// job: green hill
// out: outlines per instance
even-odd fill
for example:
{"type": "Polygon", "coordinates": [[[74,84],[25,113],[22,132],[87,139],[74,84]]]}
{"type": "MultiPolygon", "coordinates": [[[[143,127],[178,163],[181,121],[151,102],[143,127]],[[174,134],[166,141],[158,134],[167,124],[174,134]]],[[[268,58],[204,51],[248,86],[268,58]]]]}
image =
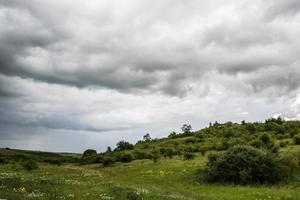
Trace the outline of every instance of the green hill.
{"type": "MultiPolygon", "coordinates": [[[[120,140],[115,149],[100,153],[90,150],[81,155],[77,154],[55,153],[4,149],[0,149],[0,158],[5,158],[5,163],[0,164],[0,198],[15,200],[23,199],[92,199],[141,200],[287,200],[300,200],[300,171],[299,167],[300,155],[299,135],[300,121],[284,121],[280,119],[271,119],[258,123],[251,123],[241,122],[240,124],[228,122],[223,124],[215,123],[201,130],[193,132],[184,128],[182,133],[171,133],[168,137],[159,139],[151,139],[148,135],[134,145],[120,140]],[[283,171],[285,176],[281,181],[274,183],[248,183],[207,182],[205,178],[208,172],[215,172],[220,173],[219,168],[212,168],[207,172],[208,165],[219,164],[226,166],[222,172],[225,177],[229,173],[235,177],[235,169],[245,169],[244,164],[250,164],[250,169],[253,161],[255,165],[251,172],[260,172],[259,176],[272,175],[273,171],[263,171],[264,169],[273,170],[279,163],[281,167],[275,169],[283,171]],[[30,171],[23,167],[23,162],[29,159],[37,161],[38,168],[30,171]],[[269,166],[275,163],[273,169],[269,166]],[[234,165],[236,161],[240,162],[234,165]]],[[[245,180],[252,180],[247,171],[242,171],[238,175],[245,180]]]]}

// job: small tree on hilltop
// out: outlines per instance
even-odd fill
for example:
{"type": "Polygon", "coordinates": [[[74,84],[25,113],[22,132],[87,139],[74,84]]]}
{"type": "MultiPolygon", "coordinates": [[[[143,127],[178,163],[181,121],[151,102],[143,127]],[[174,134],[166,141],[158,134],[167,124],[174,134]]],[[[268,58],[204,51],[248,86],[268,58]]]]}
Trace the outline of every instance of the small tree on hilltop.
{"type": "Polygon", "coordinates": [[[172,138],[176,136],[176,132],[175,131],[171,132],[168,136],[168,138],[172,138]]]}
{"type": "Polygon", "coordinates": [[[109,146],[108,145],[106,152],[107,153],[111,153],[112,151],[111,147],[109,146]]]}
{"type": "Polygon", "coordinates": [[[183,132],[184,133],[191,133],[192,129],[192,126],[187,124],[184,124],[181,128],[181,129],[183,132]]]}
{"type": "Polygon", "coordinates": [[[126,141],[121,141],[116,144],[117,148],[116,146],[115,151],[117,151],[130,150],[134,148],[134,146],[128,142],[126,141]]]}
{"type": "Polygon", "coordinates": [[[94,156],[97,155],[97,151],[93,149],[88,149],[86,150],[85,150],[82,157],[94,156]]]}
{"type": "Polygon", "coordinates": [[[149,133],[148,133],[143,136],[143,140],[149,142],[147,141],[151,141],[151,137],[149,133]]]}

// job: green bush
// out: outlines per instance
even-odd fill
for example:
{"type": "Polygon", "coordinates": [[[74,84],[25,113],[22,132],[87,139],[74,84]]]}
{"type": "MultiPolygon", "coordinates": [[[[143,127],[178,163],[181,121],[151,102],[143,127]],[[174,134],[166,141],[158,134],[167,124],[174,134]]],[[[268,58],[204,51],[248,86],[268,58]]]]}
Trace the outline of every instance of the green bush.
{"type": "Polygon", "coordinates": [[[132,153],[134,154],[134,158],[137,159],[148,159],[149,158],[149,154],[143,151],[138,151],[136,150],[132,153]]]}
{"type": "Polygon", "coordinates": [[[175,150],[171,148],[168,148],[164,149],[164,151],[162,153],[165,158],[167,157],[172,158],[173,156],[174,154],[175,156],[175,150]]]}
{"type": "Polygon", "coordinates": [[[99,157],[96,153],[95,155],[85,156],[82,157],[80,161],[80,163],[81,165],[88,164],[98,163],[99,157]]]}
{"type": "Polygon", "coordinates": [[[155,150],[153,151],[152,151],[150,155],[150,159],[155,163],[157,163],[159,159],[161,156],[160,152],[155,150]]]}
{"type": "Polygon", "coordinates": [[[272,140],[271,139],[270,135],[266,133],[262,134],[260,137],[260,139],[264,144],[268,145],[267,144],[271,143],[272,140]]]}
{"type": "Polygon", "coordinates": [[[280,140],[279,144],[281,148],[282,147],[285,147],[290,144],[290,140],[288,139],[283,139],[285,140],[280,140]]]}
{"type": "Polygon", "coordinates": [[[275,183],[281,180],[284,176],[283,169],[280,161],[270,154],[262,150],[260,150],[250,146],[236,146],[231,148],[224,152],[216,154],[211,154],[208,159],[207,165],[205,171],[205,180],[208,182],[218,182],[225,183],[244,184],[267,183],[275,183]]]}
{"type": "Polygon", "coordinates": [[[97,151],[93,149],[88,149],[86,150],[85,150],[82,156],[82,158],[86,157],[93,156],[97,155],[97,151]]]}
{"type": "Polygon", "coordinates": [[[184,143],[188,144],[192,144],[197,142],[198,141],[194,138],[193,137],[185,139],[184,143]]]}
{"type": "Polygon", "coordinates": [[[117,157],[117,161],[123,162],[128,163],[126,162],[131,162],[133,159],[133,157],[131,153],[120,153],[122,154],[118,154],[117,157]]]}
{"type": "Polygon", "coordinates": [[[38,169],[38,165],[36,161],[32,160],[26,160],[28,161],[24,161],[22,164],[22,167],[26,170],[30,171],[36,169],[38,169]]]}
{"type": "Polygon", "coordinates": [[[265,144],[259,139],[253,139],[255,140],[251,140],[249,143],[250,146],[257,148],[263,148],[265,144]]]}
{"type": "Polygon", "coordinates": [[[114,158],[113,158],[109,156],[105,156],[102,160],[103,167],[104,166],[109,166],[113,164],[114,162],[115,164],[115,162],[114,158]]]}
{"type": "Polygon", "coordinates": [[[195,156],[193,153],[189,152],[185,152],[183,155],[184,159],[187,160],[192,160],[196,157],[195,156]]]}
{"type": "Polygon", "coordinates": [[[249,145],[256,148],[267,150],[273,153],[277,153],[279,149],[279,145],[275,144],[274,139],[273,141],[269,133],[264,133],[260,135],[259,139],[255,139],[249,142],[249,145]]]}
{"type": "Polygon", "coordinates": [[[299,167],[300,157],[300,153],[296,154],[298,153],[291,153],[293,154],[289,154],[283,157],[281,160],[284,165],[286,173],[290,176],[294,173],[295,170],[299,167]]]}
{"type": "Polygon", "coordinates": [[[298,134],[299,135],[295,135],[293,139],[294,139],[295,144],[300,145],[300,135],[298,134]]]}
{"type": "Polygon", "coordinates": [[[58,165],[58,166],[62,165],[62,161],[58,159],[51,159],[50,161],[49,159],[49,164],[58,165]]]}
{"type": "Polygon", "coordinates": [[[0,166],[2,163],[2,165],[7,163],[7,159],[3,158],[0,157],[0,166]]]}

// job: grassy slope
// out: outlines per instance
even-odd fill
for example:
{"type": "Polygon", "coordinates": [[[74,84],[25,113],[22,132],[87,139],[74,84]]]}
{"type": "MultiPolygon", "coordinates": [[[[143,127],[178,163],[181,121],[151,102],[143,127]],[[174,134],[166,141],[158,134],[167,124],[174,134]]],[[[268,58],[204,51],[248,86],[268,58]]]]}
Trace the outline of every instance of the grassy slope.
{"type": "MultiPolygon", "coordinates": [[[[125,188],[131,188],[143,195],[144,199],[196,199],[219,200],[226,200],[287,199],[300,199],[300,172],[298,171],[293,179],[288,184],[284,184],[273,186],[238,186],[210,185],[197,182],[195,174],[195,169],[204,168],[206,157],[202,156],[198,156],[195,160],[189,161],[185,161],[175,157],[172,159],[161,159],[159,163],[155,164],[148,160],[140,160],[125,164],[119,163],[111,167],[104,168],[99,165],[89,165],[83,166],[73,165],[53,166],[42,163],[40,169],[32,172],[26,172],[16,166],[6,165],[0,167],[0,198],[14,199],[109,199],[109,197],[114,197],[114,199],[137,199],[133,197],[129,198],[131,190],[127,191],[125,188]],[[116,196],[118,192],[122,196],[116,196]]],[[[300,146],[292,146],[282,152],[296,151],[300,150],[300,146]]]]}
{"type": "MultiPolygon", "coordinates": [[[[206,157],[198,153],[196,159],[191,161],[185,161],[176,156],[171,159],[160,159],[159,163],[155,164],[149,160],[137,160],[130,163],[118,163],[111,167],[105,168],[98,164],[80,166],[77,164],[66,164],[58,166],[40,163],[40,169],[29,172],[23,170],[18,163],[14,164],[0,165],[0,199],[3,198],[14,200],[21,199],[119,199],[143,199],[148,200],[152,199],[159,200],[191,199],[214,200],[261,200],[265,199],[292,200],[300,199],[300,170],[296,171],[295,176],[286,183],[282,183],[274,186],[245,186],[219,185],[215,184],[211,185],[199,182],[194,172],[198,169],[203,169],[206,162],[206,157]]],[[[139,143],[129,152],[139,151],[150,152],[154,149],[164,148],[168,147],[178,149],[184,149],[189,147],[198,148],[212,145],[216,147],[225,139],[220,133],[227,128],[224,126],[198,131],[194,135],[176,138],[172,138],[157,140],[146,143],[139,143]],[[199,139],[198,135],[203,133],[206,134],[205,130],[209,130],[217,134],[209,135],[202,142],[188,143],[189,139],[199,139]]],[[[78,157],[80,154],[64,154],[16,150],[8,149],[0,149],[0,156],[15,158],[22,156],[34,158],[41,161],[47,158],[78,157]]],[[[261,129],[254,134],[242,134],[237,136],[233,136],[231,140],[238,139],[243,139],[237,142],[246,142],[261,135],[265,131],[261,129]]],[[[289,146],[280,149],[281,154],[289,154],[293,152],[300,152],[300,146],[287,145],[289,146]]],[[[240,125],[233,125],[232,127],[240,132],[244,131],[244,127],[240,125]]],[[[281,140],[271,130],[269,132],[277,143],[281,140]]],[[[290,137],[282,140],[292,140],[290,137]]]]}

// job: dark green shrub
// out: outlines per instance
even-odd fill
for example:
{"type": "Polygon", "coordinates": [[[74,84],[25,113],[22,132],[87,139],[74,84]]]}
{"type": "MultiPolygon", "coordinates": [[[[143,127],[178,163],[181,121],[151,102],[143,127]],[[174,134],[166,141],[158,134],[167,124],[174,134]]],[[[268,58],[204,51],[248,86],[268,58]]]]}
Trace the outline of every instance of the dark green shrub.
{"type": "Polygon", "coordinates": [[[123,162],[128,163],[126,162],[131,162],[133,159],[133,157],[131,153],[122,153],[118,155],[117,156],[117,161],[123,162]]]}
{"type": "Polygon", "coordinates": [[[0,165],[6,164],[8,162],[7,159],[0,157],[0,165]]]}
{"type": "Polygon", "coordinates": [[[86,156],[82,157],[82,160],[81,158],[80,163],[81,165],[88,164],[98,163],[99,156],[97,154],[95,155],[86,156]]]}
{"type": "Polygon", "coordinates": [[[58,159],[51,159],[50,161],[49,159],[49,164],[58,165],[58,166],[62,165],[62,161],[58,159]]]}
{"type": "Polygon", "coordinates": [[[267,150],[273,153],[277,153],[279,149],[279,145],[275,144],[271,137],[268,133],[262,133],[264,134],[260,135],[259,140],[261,141],[255,140],[251,141],[250,144],[251,146],[262,149],[267,150]]]}
{"type": "Polygon", "coordinates": [[[166,148],[163,153],[163,155],[166,159],[166,157],[172,158],[173,156],[174,154],[175,156],[175,152],[174,149],[170,148],[166,148]]]}
{"type": "Polygon", "coordinates": [[[299,133],[300,132],[298,128],[294,127],[290,130],[289,136],[290,135],[292,137],[293,137],[299,133]]]}
{"type": "Polygon", "coordinates": [[[36,169],[38,169],[38,165],[36,161],[30,159],[30,160],[25,161],[22,163],[22,167],[26,170],[30,171],[36,169]]]}
{"type": "Polygon", "coordinates": [[[300,135],[298,134],[299,135],[295,135],[293,139],[294,139],[295,144],[300,145],[300,135]]]}
{"type": "Polygon", "coordinates": [[[82,156],[82,158],[89,156],[93,156],[97,155],[97,151],[93,149],[88,149],[86,150],[85,150],[82,156]]]}
{"type": "Polygon", "coordinates": [[[195,154],[194,154],[190,152],[186,152],[183,154],[183,158],[186,160],[193,160],[195,158],[195,154]]]}
{"type": "Polygon", "coordinates": [[[286,131],[285,127],[281,125],[277,125],[275,129],[276,133],[279,134],[284,134],[286,131]]]}
{"type": "Polygon", "coordinates": [[[184,142],[187,144],[192,144],[197,142],[198,141],[194,138],[187,138],[187,140],[186,138],[184,142]]]}
{"type": "Polygon", "coordinates": [[[134,158],[137,159],[148,159],[149,158],[149,154],[145,153],[147,152],[141,151],[134,151],[133,154],[134,154],[134,158]]]}
{"type": "Polygon", "coordinates": [[[161,156],[160,152],[155,150],[153,151],[152,151],[150,155],[150,159],[155,163],[157,163],[159,159],[161,156]]]}
{"type": "Polygon", "coordinates": [[[283,169],[280,161],[270,154],[262,150],[260,150],[250,146],[235,146],[222,153],[217,154],[213,154],[209,156],[207,164],[205,171],[205,180],[208,182],[215,182],[228,183],[243,184],[266,183],[275,183],[281,180],[284,176],[283,169]]]}
{"type": "Polygon", "coordinates": [[[202,155],[204,156],[207,151],[207,149],[202,147],[201,148],[200,146],[199,151],[201,154],[202,155]]]}
{"type": "Polygon", "coordinates": [[[109,156],[105,156],[104,158],[103,156],[102,162],[103,166],[109,166],[113,164],[114,162],[115,164],[115,162],[114,158],[113,158],[109,156]]]}
{"type": "Polygon", "coordinates": [[[296,154],[298,153],[292,153],[294,154],[289,154],[283,157],[281,160],[284,165],[286,172],[290,177],[299,166],[300,158],[300,153],[296,154]]]}
{"type": "Polygon", "coordinates": [[[225,129],[223,135],[226,139],[227,138],[233,137],[236,133],[236,131],[232,128],[227,128],[229,129],[225,129]]]}
{"type": "Polygon", "coordinates": [[[289,143],[289,141],[285,140],[280,140],[279,145],[279,146],[283,148],[284,147],[286,147],[289,143]]]}
{"type": "Polygon", "coordinates": [[[265,133],[261,135],[259,139],[265,144],[269,144],[271,142],[271,138],[269,134],[265,133]]]}

